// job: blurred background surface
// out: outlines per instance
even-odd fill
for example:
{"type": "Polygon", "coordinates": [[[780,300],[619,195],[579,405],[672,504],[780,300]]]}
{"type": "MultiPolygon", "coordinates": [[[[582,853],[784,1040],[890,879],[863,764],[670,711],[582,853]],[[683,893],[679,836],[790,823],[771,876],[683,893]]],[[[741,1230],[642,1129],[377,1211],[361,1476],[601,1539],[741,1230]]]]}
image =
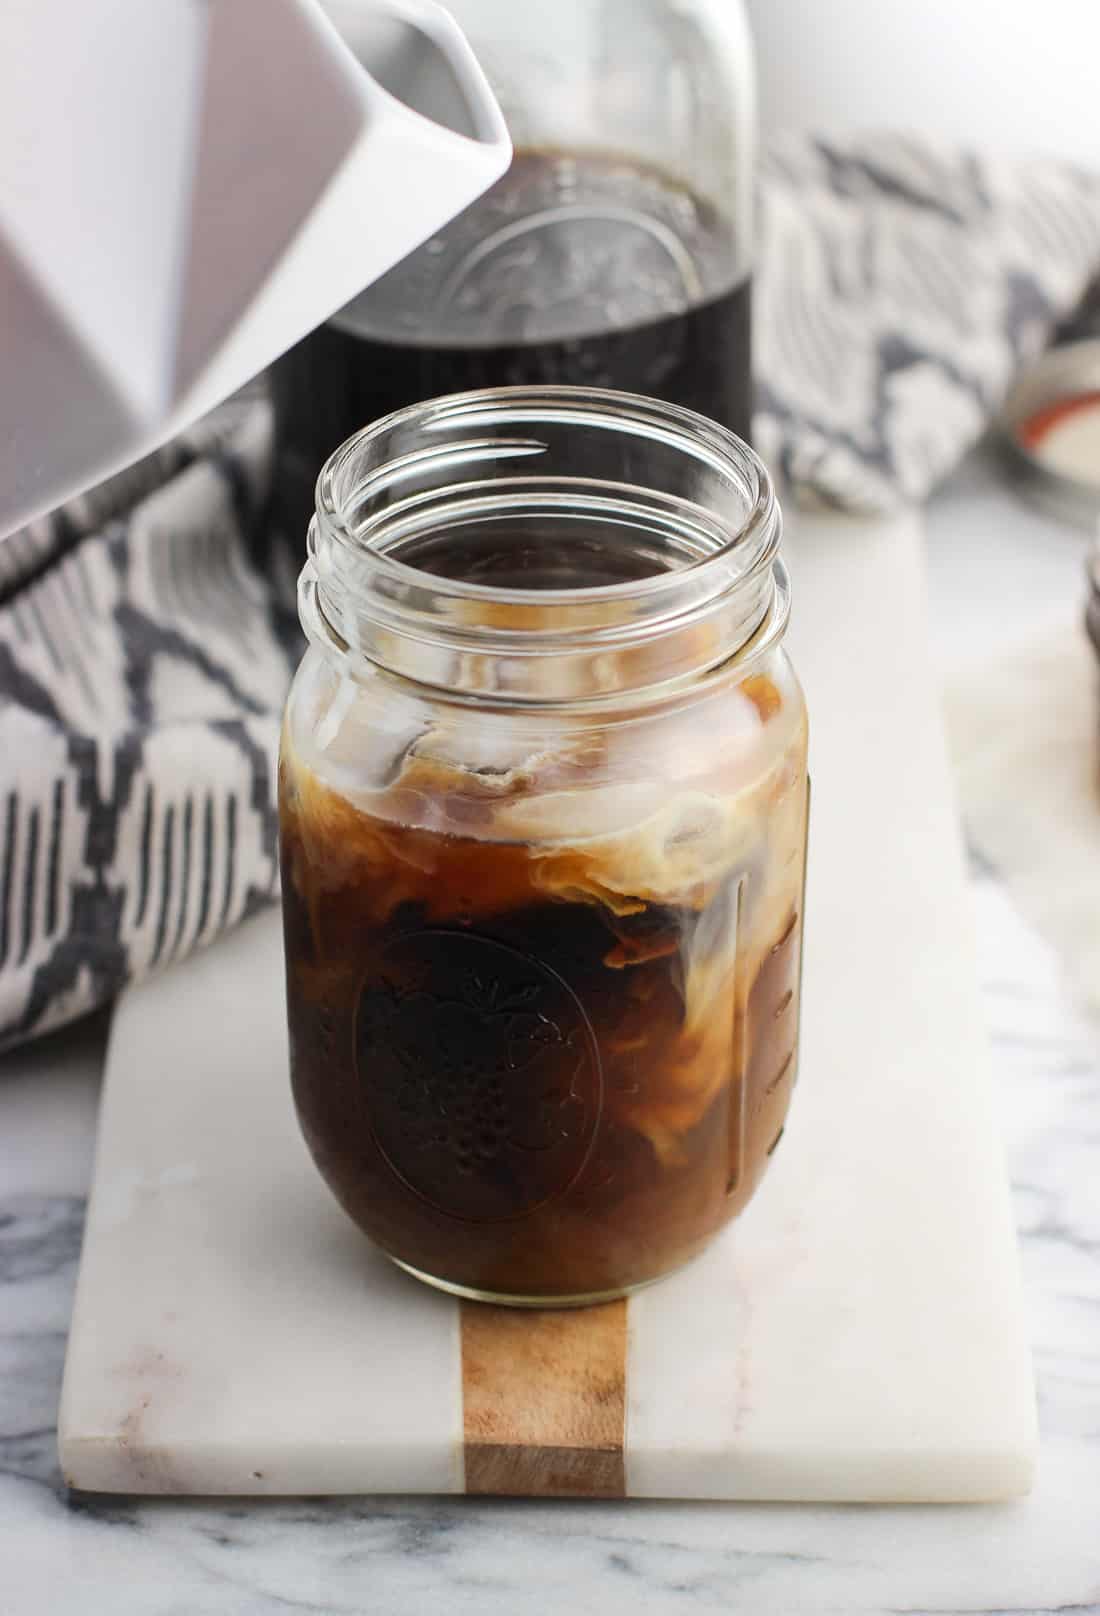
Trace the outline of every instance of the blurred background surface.
{"type": "Polygon", "coordinates": [[[1100,60],[1100,4],[1087,0],[941,0],[747,0],[756,41],[763,133],[792,128],[843,134],[869,127],[905,129],[934,138],[1019,154],[1048,153],[1094,166],[1100,159],[1100,114],[1097,102],[1097,73],[1100,60]]]}

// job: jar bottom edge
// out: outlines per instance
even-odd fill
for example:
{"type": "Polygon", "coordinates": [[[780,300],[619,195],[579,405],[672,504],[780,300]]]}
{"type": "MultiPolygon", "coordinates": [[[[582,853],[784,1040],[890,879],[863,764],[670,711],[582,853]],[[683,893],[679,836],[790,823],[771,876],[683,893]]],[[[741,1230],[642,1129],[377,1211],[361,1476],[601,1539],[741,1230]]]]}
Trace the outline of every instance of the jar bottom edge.
{"type": "Polygon", "coordinates": [[[393,1264],[415,1279],[437,1290],[457,1297],[462,1300],[527,1310],[549,1310],[580,1309],[621,1300],[661,1282],[688,1264],[681,1264],[665,1272],[629,1285],[583,1294],[545,1296],[498,1293],[452,1282],[418,1269],[388,1252],[383,1252],[393,1264]]]}

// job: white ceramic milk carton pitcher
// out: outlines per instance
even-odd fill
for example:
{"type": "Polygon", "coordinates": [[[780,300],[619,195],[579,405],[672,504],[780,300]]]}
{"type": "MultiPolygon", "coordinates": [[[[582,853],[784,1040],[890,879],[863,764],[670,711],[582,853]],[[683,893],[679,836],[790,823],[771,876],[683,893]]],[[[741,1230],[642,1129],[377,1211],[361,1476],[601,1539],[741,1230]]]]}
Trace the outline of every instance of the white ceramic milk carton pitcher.
{"type": "Polygon", "coordinates": [[[341,32],[316,0],[6,0],[0,20],[0,536],[133,461],[241,385],[474,200],[506,169],[511,154],[503,119],[457,24],[429,0],[358,0],[335,9],[341,32]]]}

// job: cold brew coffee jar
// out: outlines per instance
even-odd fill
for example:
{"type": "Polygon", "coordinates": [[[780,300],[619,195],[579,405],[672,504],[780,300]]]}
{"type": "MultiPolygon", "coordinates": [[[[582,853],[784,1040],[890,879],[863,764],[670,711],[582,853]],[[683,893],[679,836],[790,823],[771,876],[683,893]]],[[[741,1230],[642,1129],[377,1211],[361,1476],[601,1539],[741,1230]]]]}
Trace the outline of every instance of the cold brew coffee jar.
{"type": "Polygon", "coordinates": [[[789,600],[776,499],[763,466],[740,440],[698,414],[640,396],[554,386],[469,392],[397,411],[350,439],[325,464],[298,598],[309,645],[288,699],[279,776],[291,1075],[300,1123],[319,1168],[347,1212],[395,1261],[427,1281],[466,1296],[529,1305],[576,1304],[621,1295],[684,1264],[747,1204],[782,1134],[796,1069],[807,789],[807,721],[801,690],[782,644],[789,600]]]}
{"type": "MultiPolygon", "coordinates": [[[[751,408],[750,313],[755,135],[755,79],[750,36],[742,0],[561,0],[534,8],[508,0],[449,0],[498,97],[516,152],[510,170],[487,194],[290,352],[273,370],[279,444],[276,472],[282,520],[295,535],[305,529],[319,465],[346,436],[395,408],[453,391],[500,385],[580,384],[646,393],[698,410],[748,438],[751,408]]],[[[351,46],[378,21],[365,0],[328,0],[327,9],[351,46]]]]}

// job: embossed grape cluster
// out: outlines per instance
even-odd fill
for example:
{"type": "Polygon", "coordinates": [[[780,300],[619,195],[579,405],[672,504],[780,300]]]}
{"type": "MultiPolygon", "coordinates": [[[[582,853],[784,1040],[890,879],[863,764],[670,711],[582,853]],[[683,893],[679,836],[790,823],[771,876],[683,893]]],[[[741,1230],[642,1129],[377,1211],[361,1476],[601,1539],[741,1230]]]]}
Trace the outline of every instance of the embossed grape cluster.
{"type": "Polygon", "coordinates": [[[360,1036],[366,1045],[395,1059],[402,1075],[395,1099],[406,1141],[416,1149],[442,1148],[464,1176],[485,1171],[507,1147],[529,1152],[548,1152],[572,1131],[580,1103],[571,1090],[580,1055],[555,1023],[532,1006],[540,991],[537,982],[506,991],[498,981],[469,973],[459,981],[457,997],[444,997],[419,990],[403,993],[388,987],[364,997],[360,1010],[360,1036]]]}

